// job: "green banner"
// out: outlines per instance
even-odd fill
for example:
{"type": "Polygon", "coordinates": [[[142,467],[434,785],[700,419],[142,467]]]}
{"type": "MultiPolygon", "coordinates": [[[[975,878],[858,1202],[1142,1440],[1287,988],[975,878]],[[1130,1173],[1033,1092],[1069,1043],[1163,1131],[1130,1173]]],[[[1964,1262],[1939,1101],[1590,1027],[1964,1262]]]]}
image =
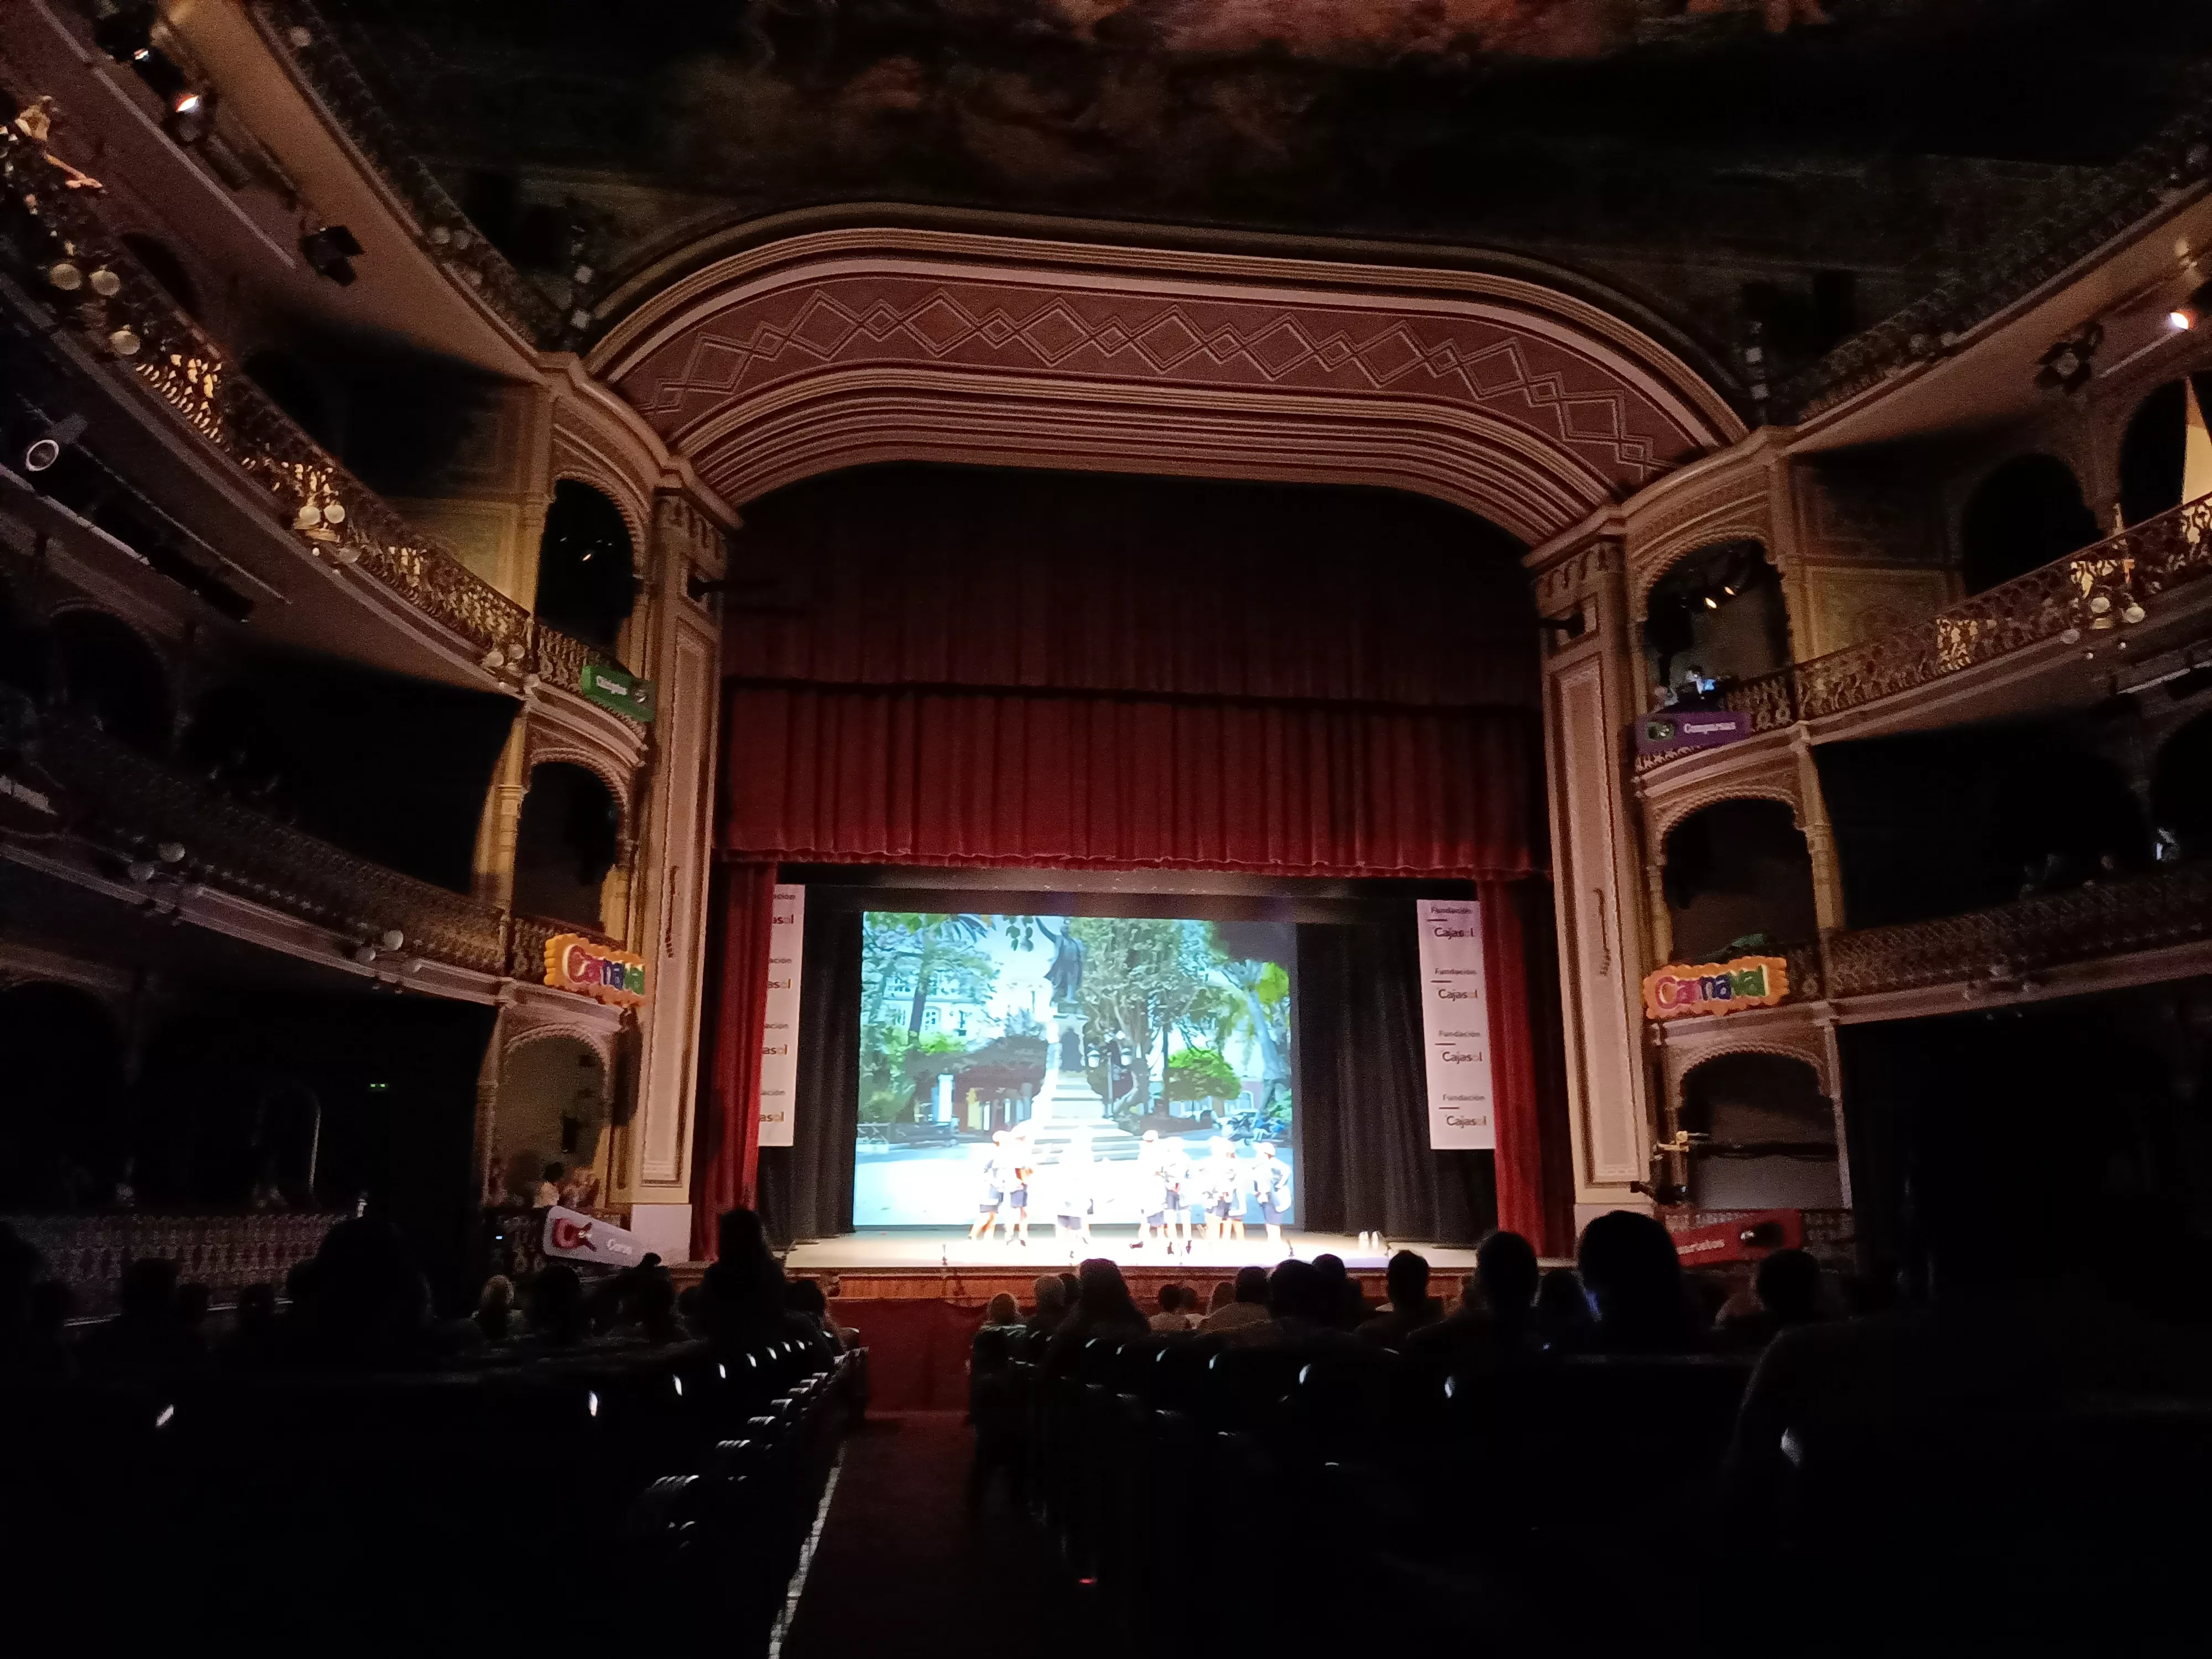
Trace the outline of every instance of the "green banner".
{"type": "Polygon", "coordinates": [[[642,723],[650,723],[654,718],[655,700],[653,683],[631,675],[620,669],[586,661],[582,669],[580,690],[586,698],[642,723]]]}

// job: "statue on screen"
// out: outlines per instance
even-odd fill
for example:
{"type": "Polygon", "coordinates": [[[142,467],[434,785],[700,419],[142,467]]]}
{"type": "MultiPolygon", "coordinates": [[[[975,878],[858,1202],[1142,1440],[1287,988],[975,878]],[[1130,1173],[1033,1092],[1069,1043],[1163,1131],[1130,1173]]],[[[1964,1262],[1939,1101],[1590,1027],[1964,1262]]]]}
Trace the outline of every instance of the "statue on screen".
{"type": "Polygon", "coordinates": [[[1040,920],[1037,929],[1054,945],[1054,957],[1045,975],[1052,993],[1054,1006],[1060,1015],[1058,1039],[1060,1071],[1079,1073],[1085,1070],[1084,1018],[1079,997],[1086,947],[1075,935],[1071,923],[1064,921],[1062,930],[1056,934],[1040,920]]]}
{"type": "Polygon", "coordinates": [[[1039,921],[1039,931],[1054,944],[1055,955],[1045,977],[1052,988],[1055,1007],[1066,1012],[1080,1012],[1079,993],[1083,977],[1085,947],[1074,933],[1071,924],[1057,935],[1039,921]]]}

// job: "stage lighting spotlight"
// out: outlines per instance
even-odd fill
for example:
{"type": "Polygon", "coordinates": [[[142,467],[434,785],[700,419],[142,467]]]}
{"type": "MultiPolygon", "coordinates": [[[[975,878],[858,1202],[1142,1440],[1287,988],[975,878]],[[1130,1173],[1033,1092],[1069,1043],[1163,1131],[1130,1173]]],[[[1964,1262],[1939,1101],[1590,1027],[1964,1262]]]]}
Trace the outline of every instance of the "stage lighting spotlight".
{"type": "Polygon", "coordinates": [[[169,101],[171,109],[163,124],[166,131],[180,146],[190,147],[198,144],[208,134],[212,127],[215,94],[188,87],[176,94],[169,101]]]}
{"type": "Polygon", "coordinates": [[[1719,601],[1710,593],[1704,596],[1704,605],[1710,610],[1717,611],[1719,607],[1719,601]]]}
{"type": "Polygon", "coordinates": [[[93,30],[95,45],[113,61],[125,62],[149,49],[151,32],[157,10],[153,3],[132,4],[107,3],[100,6],[93,30]]]}
{"type": "Polygon", "coordinates": [[[333,225],[301,235],[298,246],[309,266],[319,274],[341,286],[350,285],[356,277],[351,261],[364,251],[347,226],[333,225]]]}
{"type": "Polygon", "coordinates": [[[51,426],[27,446],[23,456],[23,466],[27,472],[36,473],[49,470],[58,462],[65,447],[78,440],[86,429],[87,422],[83,416],[73,414],[51,426]]]}
{"type": "Polygon", "coordinates": [[[2200,286],[2182,302],[2166,313],[2166,321],[2169,329],[2174,331],[2188,331],[2201,326],[2204,320],[2208,306],[2212,304],[2212,283],[2200,286]]]}

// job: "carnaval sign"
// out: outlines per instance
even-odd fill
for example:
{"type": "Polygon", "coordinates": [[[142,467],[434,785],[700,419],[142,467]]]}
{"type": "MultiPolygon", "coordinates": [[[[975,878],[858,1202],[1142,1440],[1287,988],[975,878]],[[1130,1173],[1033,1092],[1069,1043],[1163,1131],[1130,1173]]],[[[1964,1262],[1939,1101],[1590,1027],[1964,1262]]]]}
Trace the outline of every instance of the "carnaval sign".
{"type": "Polygon", "coordinates": [[[552,1206],[547,1210],[541,1249],[547,1255],[619,1267],[640,1265],[646,1253],[643,1243],[636,1235],[606,1220],[560,1206],[552,1206]]]}
{"type": "Polygon", "coordinates": [[[1656,970],[1644,980],[1643,988],[1646,1016],[1655,1021],[1774,1006],[1783,1000],[1789,992],[1786,962],[1776,957],[1746,957],[1719,964],[1671,965],[1656,970]]]}
{"type": "Polygon", "coordinates": [[[546,983],[556,988],[581,994],[616,1006],[636,1006],[647,1000],[646,963],[641,956],[572,933],[562,933],[548,939],[545,948],[546,983]]]}

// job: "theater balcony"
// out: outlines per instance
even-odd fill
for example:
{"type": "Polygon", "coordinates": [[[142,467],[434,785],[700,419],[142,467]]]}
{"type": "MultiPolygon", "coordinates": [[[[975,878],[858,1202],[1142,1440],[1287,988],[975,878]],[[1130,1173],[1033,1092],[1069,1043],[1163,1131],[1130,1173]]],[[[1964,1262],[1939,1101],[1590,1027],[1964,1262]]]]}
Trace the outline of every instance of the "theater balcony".
{"type": "Polygon", "coordinates": [[[15,831],[3,853],[13,862],[150,914],[201,927],[387,986],[486,1003],[516,999],[550,999],[571,1018],[613,1025],[618,1017],[587,998],[544,984],[545,943],[556,933],[579,933],[610,946],[613,942],[574,921],[532,919],[374,863],[307,833],[82,721],[37,706],[19,693],[0,689],[0,742],[15,758],[3,778],[15,831]]]}
{"type": "MultiPolygon", "coordinates": [[[[366,656],[393,667],[517,692],[540,689],[580,696],[586,665],[620,668],[609,652],[560,633],[476,573],[438,538],[414,528],[323,448],[180,309],[89,203],[22,133],[9,131],[3,140],[12,188],[6,210],[13,307],[61,356],[55,382],[93,405],[95,435],[111,436],[119,463],[143,479],[149,495],[178,506],[216,546],[258,547],[251,584],[289,599],[264,618],[310,647],[366,656]],[[280,547],[287,556],[273,572],[265,561],[280,547]],[[301,571],[320,572],[303,589],[301,571]]],[[[59,422],[87,411],[58,407],[17,411],[15,424],[59,422]]]]}

